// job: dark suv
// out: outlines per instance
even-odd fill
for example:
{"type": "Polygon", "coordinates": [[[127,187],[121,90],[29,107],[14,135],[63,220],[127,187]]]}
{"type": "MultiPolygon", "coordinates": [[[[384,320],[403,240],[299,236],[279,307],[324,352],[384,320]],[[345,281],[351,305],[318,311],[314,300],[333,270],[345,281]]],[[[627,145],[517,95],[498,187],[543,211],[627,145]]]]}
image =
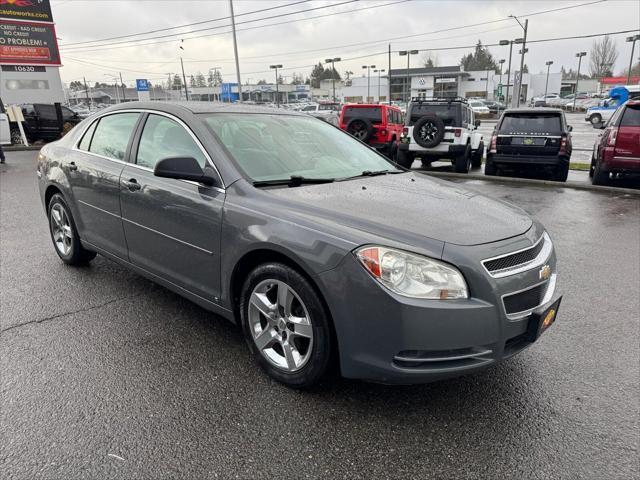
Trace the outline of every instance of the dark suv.
{"type": "Polygon", "coordinates": [[[339,128],[347,132],[385,154],[391,159],[395,159],[399,140],[403,130],[403,119],[401,109],[395,106],[379,104],[351,104],[343,106],[339,121],[339,128]]]}
{"type": "Polygon", "coordinates": [[[572,127],[567,124],[564,112],[558,109],[545,108],[506,110],[498,122],[493,133],[485,165],[485,175],[495,175],[504,171],[542,170],[550,174],[551,179],[564,182],[567,178],[572,150],[571,135],[572,127]]]}
{"type": "MultiPolygon", "coordinates": [[[[51,141],[60,138],[61,134],[61,129],[58,120],[54,104],[23,104],[21,107],[24,118],[23,126],[26,135],[29,142],[34,142],[40,140],[51,141]]],[[[65,133],[82,120],[78,114],[69,108],[62,106],[63,125],[62,132],[65,133]]],[[[11,123],[11,139],[14,144],[22,143],[21,136],[17,124],[11,123]]]]}

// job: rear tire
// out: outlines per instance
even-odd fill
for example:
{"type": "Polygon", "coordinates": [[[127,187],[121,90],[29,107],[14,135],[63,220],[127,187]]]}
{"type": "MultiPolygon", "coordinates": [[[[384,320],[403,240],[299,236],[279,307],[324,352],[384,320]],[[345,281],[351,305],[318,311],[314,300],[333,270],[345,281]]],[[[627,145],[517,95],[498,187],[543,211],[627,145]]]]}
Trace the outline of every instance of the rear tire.
{"type": "Polygon", "coordinates": [[[332,337],[329,316],[319,295],[307,279],[297,271],[286,265],[279,263],[268,263],[259,266],[250,273],[243,286],[240,301],[241,323],[246,342],[256,361],[267,374],[276,380],[290,387],[297,388],[307,388],[318,382],[326,373],[330,364],[332,349],[332,337]]]}
{"type": "Polygon", "coordinates": [[[600,163],[596,161],[593,175],[592,180],[592,185],[604,185],[608,184],[609,180],[609,172],[603,170],[600,163]]]}
{"type": "Polygon", "coordinates": [[[396,163],[402,167],[407,168],[405,169],[410,169],[414,161],[414,154],[405,150],[398,149],[396,159],[396,163]]]}
{"type": "Polygon", "coordinates": [[[569,168],[569,164],[567,162],[566,164],[562,164],[556,167],[556,171],[555,169],[553,180],[561,182],[566,182],[568,177],[569,168]]]}
{"type": "Polygon", "coordinates": [[[471,165],[471,149],[468,143],[463,154],[459,156],[455,159],[454,168],[455,172],[460,173],[468,173],[470,169],[471,165]]]}
{"type": "Polygon", "coordinates": [[[387,151],[387,157],[394,162],[397,157],[398,147],[396,140],[392,140],[389,145],[387,151]]]}
{"type": "Polygon", "coordinates": [[[487,159],[487,160],[485,164],[484,172],[486,176],[496,176],[497,174],[497,170],[493,162],[487,159]]]}
{"type": "Polygon", "coordinates": [[[54,194],[51,199],[48,206],[49,228],[52,241],[56,252],[63,262],[70,265],[80,265],[85,264],[96,257],[96,252],[90,251],[86,249],[82,246],[72,214],[63,197],[59,194],[54,194]]]}
{"type": "Polygon", "coordinates": [[[482,140],[479,144],[479,145],[477,150],[473,152],[472,159],[472,167],[475,168],[480,168],[482,164],[482,160],[484,153],[484,144],[482,140]]]}

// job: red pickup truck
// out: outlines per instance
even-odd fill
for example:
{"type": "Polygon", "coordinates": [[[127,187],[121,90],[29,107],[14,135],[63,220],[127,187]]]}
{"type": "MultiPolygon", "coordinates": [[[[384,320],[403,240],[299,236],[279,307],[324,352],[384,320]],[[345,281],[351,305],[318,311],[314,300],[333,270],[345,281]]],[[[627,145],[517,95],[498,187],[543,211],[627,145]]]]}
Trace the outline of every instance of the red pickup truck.
{"type": "Polygon", "coordinates": [[[618,108],[604,128],[604,130],[595,144],[591,164],[590,175],[593,184],[600,185],[608,183],[611,173],[633,173],[640,174],[640,100],[629,100],[618,108]]]}
{"type": "Polygon", "coordinates": [[[387,155],[390,159],[395,160],[397,152],[397,146],[404,127],[403,116],[400,108],[392,105],[376,104],[348,104],[343,106],[339,121],[339,128],[343,130],[387,155]]]}

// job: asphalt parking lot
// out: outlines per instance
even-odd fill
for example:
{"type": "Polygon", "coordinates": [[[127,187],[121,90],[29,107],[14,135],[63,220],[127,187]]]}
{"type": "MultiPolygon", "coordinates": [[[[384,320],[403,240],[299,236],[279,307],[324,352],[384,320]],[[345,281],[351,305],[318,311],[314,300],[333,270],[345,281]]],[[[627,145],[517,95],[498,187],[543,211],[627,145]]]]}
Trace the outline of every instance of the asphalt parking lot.
{"type": "Polygon", "coordinates": [[[34,152],[9,152],[7,164],[0,167],[0,477],[9,479],[142,478],[546,478],[640,479],[639,451],[640,445],[640,324],[640,196],[472,180],[458,180],[479,191],[522,206],[546,225],[556,245],[563,300],[557,323],[539,342],[515,358],[477,375],[420,386],[392,387],[333,378],[311,392],[292,391],[268,379],[255,366],[236,327],[164,289],[99,256],[89,267],[76,269],[63,265],[54,253],[36,187],[34,152]]]}

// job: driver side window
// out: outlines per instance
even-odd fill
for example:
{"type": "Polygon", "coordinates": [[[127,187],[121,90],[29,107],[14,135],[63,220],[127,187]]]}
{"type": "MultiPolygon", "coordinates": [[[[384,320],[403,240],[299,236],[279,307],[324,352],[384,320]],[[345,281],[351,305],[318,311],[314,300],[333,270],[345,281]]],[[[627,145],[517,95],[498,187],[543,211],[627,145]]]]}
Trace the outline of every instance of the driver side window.
{"type": "Polygon", "coordinates": [[[141,136],[136,159],[136,164],[148,168],[153,169],[159,160],[170,157],[191,157],[196,159],[202,168],[206,163],[206,158],[201,149],[184,127],[177,122],[169,118],[160,115],[150,114],[145,123],[144,129],[141,136]]]}

